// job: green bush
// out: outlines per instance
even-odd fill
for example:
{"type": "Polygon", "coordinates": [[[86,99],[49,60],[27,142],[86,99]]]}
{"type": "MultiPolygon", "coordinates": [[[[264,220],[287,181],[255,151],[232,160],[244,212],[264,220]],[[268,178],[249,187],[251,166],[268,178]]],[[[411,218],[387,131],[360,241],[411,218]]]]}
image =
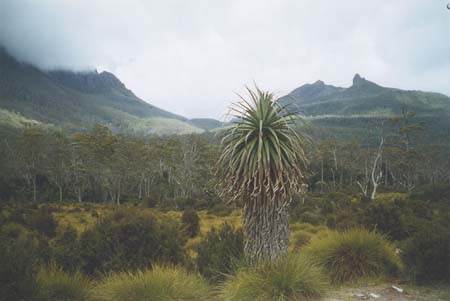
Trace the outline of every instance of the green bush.
{"type": "Polygon", "coordinates": [[[319,267],[313,264],[311,260],[304,256],[299,255],[285,257],[274,264],[264,264],[256,268],[250,268],[239,271],[236,276],[230,278],[225,283],[221,292],[222,300],[229,301],[242,301],[253,300],[276,301],[281,300],[290,301],[309,300],[319,298],[327,291],[328,285],[327,278],[319,267]]]}
{"type": "Polygon", "coordinates": [[[200,230],[200,219],[197,213],[194,209],[186,209],[183,213],[183,214],[181,218],[182,223],[185,225],[186,231],[191,238],[197,236],[200,230]]]}
{"type": "Polygon", "coordinates": [[[403,248],[402,256],[408,269],[409,274],[416,282],[423,283],[446,281],[450,280],[450,233],[449,229],[441,225],[433,223],[422,224],[422,229],[405,241],[403,248]]]}
{"type": "Polygon", "coordinates": [[[229,216],[232,212],[233,210],[234,209],[229,206],[225,205],[223,202],[219,202],[221,203],[218,203],[212,207],[208,209],[207,213],[210,214],[222,217],[225,216],[229,216]]]}
{"type": "Polygon", "coordinates": [[[50,238],[54,237],[56,233],[56,229],[58,225],[53,217],[52,213],[44,208],[39,208],[41,209],[31,211],[29,215],[26,219],[26,224],[33,230],[37,231],[42,234],[50,238]]]}
{"type": "Polygon", "coordinates": [[[8,222],[13,223],[25,225],[26,224],[25,219],[25,209],[22,207],[15,207],[17,208],[12,208],[12,209],[8,217],[8,222]]]}
{"type": "Polygon", "coordinates": [[[312,234],[308,232],[304,231],[296,231],[298,232],[293,232],[290,239],[292,243],[293,247],[293,251],[297,251],[301,249],[301,248],[309,243],[312,237],[312,234]]]}
{"type": "Polygon", "coordinates": [[[75,271],[79,268],[81,263],[79,243],[76,229],[69,225],[58,232],[54,240],[51,242],[53,259],[58,266],[62,268],[66,271],[75,271]]]}
{"type": "Polygon", "coordinates": [[[25,229],[22,225],[14,224],[7,224],[1,228],[0,233],[0,300],[5,301],[17,300],[30,301],[34,301],[41,300],[37,283],[34,276],[35,268],[38,263],[38,256],[39,242],[34,235],[25,229]]]}
{"type": "Polygon", "coordinates": [[[37,275],[37,280],[41,293],[47,300],[68,301],[86,301],[90,296],[92,287],[91,282],[80,273],[76,272],[72,274],[65,272],[60,268],[55,265],[52,265],[47,268],[41,268],[37,275]]]}
{"type": "Polygon", "coordinates": [[[225,222],[218,230],[214,228],[209,231],[204,238],[200,241],[196,247],[197,254],[196,261],[196,265],[198,270],[203,276],[212,281],[218,281],[224,279],[227,274],[233,273],[235,266],[241,259],[243,255],[244,243],[242,230],[235,230],[233,226],[225,222]]]}
{"type": "Polygon", "coordinates": [[[413,199],[420,200],[443,201],[442,200],[446,201],[450,201],[450,185],[448,184],[440,184],[438,185],[429,185],[421,186],[416,188],[411,195],[412,200],[413,199]]]}
{"type": "Polygon", "coordinates": [[[188,273],[180,268],[173,268],[154,266],[152,270],[138,271],[134,273],[124,273],[114,274],[104,279],[95,290],[95,294],[98,300],[107,301],[141,301],[145,300],[158,301],[195,301],[208,300],[208,287],[205,281],[200,277],[196,275],[188,273]]]}
{"type": "Polygon", "coordinates": [[[363,217],[363,223],[366,228],[388,235],[391,238],[395,240],[402,240],[406,238],[408,234],[406,230],[403,222],[402,217],[405,213],[399,205],[395,202],[388,202],[386,203],[373,203],[368,206],[365,210],[363,217]]]}
{"type": "Polygon", "coordinates": [[[89,274],[106,272],[111,271],[143,269],[148,267],[157,262],[171,263],[175,264],[184,260],[185,256],[184,246],[187,241],[181,224],[175,220],[166,218],[158,218],[153,214],[134,208],[122,208],[100,219],[93,228],[86,231],[80,236],[80,253],[83,263],[83,271],[89,274]]]}
{"type": "Polygon", "coordinates": [[[316,263],[322,266],[329,272],[333,282],[341,282],[355,280],[361,277],[384,276],[395,275],[401,268],[401,262],[397,254],[395,249],[382,235],[362,229],[354,229],[342,233],[336,232],[330,233],[326,236],[322,238],[314,239],[304,249],[305,253],[311,256],[316,263]]]}

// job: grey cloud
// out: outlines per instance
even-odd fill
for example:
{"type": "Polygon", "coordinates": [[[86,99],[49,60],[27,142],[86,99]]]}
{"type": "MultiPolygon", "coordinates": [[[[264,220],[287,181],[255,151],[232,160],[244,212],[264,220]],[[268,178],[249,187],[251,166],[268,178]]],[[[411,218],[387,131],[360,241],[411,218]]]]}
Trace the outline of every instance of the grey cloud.
{"type": "Polygon", "coordinates": [[[162,108],[191,117],[222,117],[230,101],[235,100],[234,92],[242,92],[244,85],[256,82],[263,88],[274,90],[281,95],[304,83],[321,79],[329,83],[345,86],[350,85],[353,74],[357,72],[383,85],[411,89],[431,90],[450,94],[450,11],[445,8],[448,1],[406,0],[387,1],[275,0],[224,0],[220,1],[200,0],[191,1],[177,0],[156,1],[122,0],[40,0],[0,0],[0,43],[21,60],[32,63],[44,69],[60,68],[78,70],[97,68],[112,71],[139,96],[162,108]]]}

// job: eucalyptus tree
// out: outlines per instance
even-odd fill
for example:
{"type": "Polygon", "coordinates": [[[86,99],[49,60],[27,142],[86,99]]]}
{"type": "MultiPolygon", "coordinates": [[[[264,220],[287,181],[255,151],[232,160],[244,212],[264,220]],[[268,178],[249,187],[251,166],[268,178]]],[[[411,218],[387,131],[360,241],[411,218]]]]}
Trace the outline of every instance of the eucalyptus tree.
{"type": "Polygon", "coordinates": [[[280,106],[272,93],[262,91],[256,87],[255,91],[248,89],[249,99],[243,98],[231,107],[232,114],[238,121],[229,129],[222,140],[222,151],[218,162],[222,194],[236,199],[241,198],[244,204],[244,219],[245,253],[248,261],[254,265],[262,261],[273,261],[287,252],[290,232],[288,220],[288,208],[294,193],[300,193],[304,190],[305,170],[307,161],[303,147],[303,140],[294,128],[296,120],[294,114],[287,111],[285,107],[280,106]]]}
{"type": "Polygon", "coordinates": [[[55,185],[58,189],[59,195],[59,201],[62,202],[63,200],[63,189],[67,183],[69,178],[70,151],[69,147],[70,141],[69,139],[63,132],[57,131],[50,136],[49,147],[47,152],[47,156],[52,159],[47,160],[46,169],[47,167],[47,174],[49,181],[55,185]]]}
{"type": "Polygon", "coordinates": [[[33,202],[37,202],[37,182],[38,176],[44,174],[43,169],[45,157],[45,143],[44,141],[45,133],[42,128],[34,126],[27,126],[23,131],[19,138],[17,151],[16,152],[17,167],[19,172],[30,185],[32,189],[32,196],[33,202]]]}

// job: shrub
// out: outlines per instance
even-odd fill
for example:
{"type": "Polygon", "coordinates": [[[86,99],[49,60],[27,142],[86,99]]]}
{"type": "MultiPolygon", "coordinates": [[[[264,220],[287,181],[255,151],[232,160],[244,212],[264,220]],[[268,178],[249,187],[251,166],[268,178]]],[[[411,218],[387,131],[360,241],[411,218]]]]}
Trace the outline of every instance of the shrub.
{"type": "Polygon", "coordinates": [[[122,208],[100,219],[93,228],[86,231],[80,236],[80,254],[83,261],[83,271],[89,274],[128,269],[134,270],[146,268],[155,262],[176,263],[183,261],[185,253],[183,248],[186,240],[181,224],[175,220],[158,218],[153,214],[134,208],[122,208]]]}
{"type": "Polygon", "coordinates": [[[141,301],[145,300],[160,301],[186,301],[207,300],[208,296],[208,287],[205,281],[200,277],[194,274],[190,274],[179,268],[173,268],[154,266],[152,270],[138,271],[134,273],[124,273],[114,274],[106,278],[102,282],[96,289],[96,296],[99,300],[106,301],[141,301]]]}
{"type": "Polygon", "coordinates": [[[387,203],[373,203],[368,206],[365,211],[363,215],[364,217],[363,224],[369,229],[375,230],[387,235],[395,240],[400,240],[404,239],[407,235],[405,228],[402,222],[402,210],[398,204],[394,202],[389,202],[387,203]]]}
{"type": "Polygon", "coordinates": [[[186,209],[183,213],[181,220],[184,225],[188,234],[190,238],[197,236],[200,230],[200,219],[196,211],[192,209],[186,209]]]}
{"type": "Polygon", "coordinates": [[[312,237],[312,234],[305,231],[300,231],[302,230],[295,232],[294,231],[291,235],[291,238],[290,238],[293,249],[293,251],[297,251],[302,247],[308,244],[310,241],[312,237]]]}
{"type": "Polygon", "coordinates": [[[34,277],[34,269],[38,262],[37,251],[39,247],[39,243],[35,236],[27,231],[23,226],[16,224],[8,224],[3,226],[0,232],[0,300],[8,301],[13,300],[34,301],[41,300],[37,284],[34,277]]]}
{"type": "Polygon", "coordinates": [[[196,263],[197,268],[203,276],[212,281],[216,281],[224,279],[226,274],[230,274],[234,271],[235,265],[239,262],[243,255],[244,243],[242,230],[235,230],[233,226],[225,222],[219,229],[212,228],[198,244],[196,247],[197,254],[196,263]]]}
{"type": "Polygon", "coordinates": [[[13,223],[25,225],[26,224],[25,219],[25,209],[24,209],[20,207],[18,208],[16,208],[12,209],[12,210],[8,217],[8,222],[13,223]]]}
{"type": "Polygon", "coordinates": [[[221,294],[224,300],[229,301],[262,300],[268,301],[273,300],[284,300],[288,301],[307,300],[318,298],[322,296],[326,291],[328,286],[326,277],[318,266],[314,265],[311,260],[304,256],[298,255],[283,258],[274,264],[267,263],[255,268],[244,269],[238,272],[236,276],[230,278],[224,285],[221,294]]]}
{"type": "Polygon", "coordinates": [[[51,265],[49,268],[41,268],[37,275],[37,282],[40,288],[41,293],[47,300],[70,301],[83,301],[88,300],[91,290],[91,282],[78,272],[71,274],[65,272],[60,268],[55,265],[51,265]]]}
{"type": "Polygon", "coordinates": [[[233,210],[234,209],[229,206],[225,205],[224,203],[220,202],[209,209],[207,212],[209,214],[215,215],[221,217],[227,216],[231,214],[233,210]]]}
{"type": "Polygon", "coordinates": [[[60,230],[55,238],[51,243],[53,252],[52,253],[55,263],[66,271],[74,271],[78,269],[81,263],[79,243],[77,237],[77,232],[75,228],[70,225],[60,230]]]}
{"type": "Polygon", "coordinates": [[[307,247],[305,247],[305,252],[313,258],[315,262],[322,266],[329,272],[333,282],[341,282],[353,280],[361,277],[372,276],[385,276],[397,274],[401,267],[401,262],[394,248],[382,235],[362,229],[354,229],[342,233],[336,232],[331,233],[323,238],[317,239],[313,239],[307,247]]]}
{"type": "Polygon", "coordinates": [[[324,222],[323,218],[321,214],[316,212],[311,212],[307,211],[299,215],[298,220],[299,222],[312,224],[313,225],[318,225],[324,222]]]}
{"type": "Polygon", "coordinates": [[[425,224],[422,224],[422,229],[405,241],[402,256],[410,274],[414,280],[420,283],[425,283],[450,280],[450,239],[449,230],[443,226],[432,223],[425,224]]]}
{"type": "Polygon", "coordinates": [[[32,229],[37,231],[45,235],[50,238],[54,237],[56,233],[56,229],[58,225],[53,216],[46,208],[42,208],[37,210],[33,210],[26,220],[27,225],[32,229]]]}
{"type": "Polygon", "coordinates": [[[448,201],[450,200],[449,195],[450,197],[450,185],[448,184],[440,184],[438,185],[427,185],[419,187],[413,191],[412,195],[411,196],[412,199],[420,200],[424,200],[439,201],[443,200],[448,201]]]}

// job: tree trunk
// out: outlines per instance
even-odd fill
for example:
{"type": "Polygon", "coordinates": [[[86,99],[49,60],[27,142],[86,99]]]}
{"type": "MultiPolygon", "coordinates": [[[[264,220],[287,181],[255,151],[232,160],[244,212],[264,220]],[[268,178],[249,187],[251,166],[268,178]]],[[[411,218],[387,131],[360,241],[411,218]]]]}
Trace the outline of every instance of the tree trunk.
{"type": "Polygon", "coordinates": [[[36,203],[37,199],[37,190],[36,179],[34,176],[32,180],[33,190],[33,202],[36,203]]]}
{"type": "Polygon", "coordinates": [[[61,185],[58,186],[59,190],[59,202],[62,202],[63,198],[63,194],[62,187],[61,185]]]}
{"type": "Polygon", "coordinates": [[[323,158],[321,161],[321,186],[320,190],[321,194],[323,192],[324,178],[324,173],[323,158]]]}
{"type": "Polygon", "coordinates": [[[281,256],[287,253],[290,232],[288,216],[288,202],[282,201],[278,195],[271,200],[267,196],[260,194],[259,196],[250,198],[245,204],[244,209],[244,229],[245,245],[244,249],[246,257],[250,264],[257,264],[264,261],[274,261],[281,256]]]}

